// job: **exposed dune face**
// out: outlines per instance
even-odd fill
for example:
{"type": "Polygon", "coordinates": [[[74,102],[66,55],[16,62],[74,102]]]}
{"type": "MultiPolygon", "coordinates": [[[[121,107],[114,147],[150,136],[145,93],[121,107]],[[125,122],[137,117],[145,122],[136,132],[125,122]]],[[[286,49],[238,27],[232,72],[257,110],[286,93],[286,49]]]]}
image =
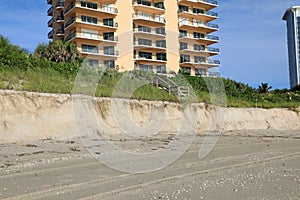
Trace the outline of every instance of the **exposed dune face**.
{"type": "MultiPolygon", "coordinates": [[[[173,134],[183,127],[188,132],[192,131],[201,132],[218,130],[222,131],[245,130],[265,130],[269,129],[284,130],[300,130],[300,115],[293,111],[286,109],[271,109],[267,110],[263,109],[247,108],[218,108],[201,104],[193,104],[189,105],[185,108],[178,104],[169,102],[157,102],[120,99],[114,100],[106,98],[94,98],[77,95],[75,96],[67,95],[47,94],[24,92],[6,91],[0,90],[0,142],[12,142],[48,138],[66,139],[78,136],[76,123],[78,123],[80,112],[93,111],[95,115],[96,122],[101,128],[102,134],[113,136],[113,134],[122,134],[130,129],[133,125],[136,132],[145,130],[162,133],[173,134]]],[[[87,118],[82,118],[80,122],[84,123],[92,120],[87,118]]]]}

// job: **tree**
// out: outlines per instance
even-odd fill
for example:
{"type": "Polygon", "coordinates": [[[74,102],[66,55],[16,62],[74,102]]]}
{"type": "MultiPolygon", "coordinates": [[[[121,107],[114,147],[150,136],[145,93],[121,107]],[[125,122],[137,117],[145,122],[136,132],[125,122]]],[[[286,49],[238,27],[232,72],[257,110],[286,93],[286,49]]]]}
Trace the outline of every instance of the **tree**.
{"type": "Polygon", "coordinates": [[[268,93],[272,87],[273,86],[269,86],[268,83],[261,83],[260,87],[259,85],[257,90],[258,92],[259,93],[268,93]]]}
{"type": "Polygon", "coordinates": [[[35,50],[34,55],[38,58],[43,58],[50,61],[67,63],[67,62],[72,63],[77,63],[82,60],[81,59],[79,51],[78,51],[76,46],[74,43],[66,42],[62,40],[58,40],[54,42],[50,42],[49,44],[39,44],[35,50]]]}

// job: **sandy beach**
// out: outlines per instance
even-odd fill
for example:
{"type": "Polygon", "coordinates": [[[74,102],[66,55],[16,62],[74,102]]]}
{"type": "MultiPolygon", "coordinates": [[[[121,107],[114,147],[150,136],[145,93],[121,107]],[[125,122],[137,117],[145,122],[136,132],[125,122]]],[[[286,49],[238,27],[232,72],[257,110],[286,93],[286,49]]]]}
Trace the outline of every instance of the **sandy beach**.
{"type": "MultiPolygon", "coordinates": [[[[203,135],[198,135],[189,150],[174,163],[163,169],[148,173],[136,174],[123,173],[109,168],[91,156],[78,139],[70,140],[58,140],[48,139],[22,142],[18,143],[0,143],[0,199],[129,199],[217,199],[300,199],[300,131],[278,131],[272,130],[260,131],[248,131],[224,132],[215,147],[205,159],[198,159],[199,147],[203,141],[203,135]]],[[[115,138],[111,141],[125,149],[133,151],[151,151],[164,147],[169,141],[162,135],[155,140],[143,140],[142,149],[139,141],[115,138]]]]}

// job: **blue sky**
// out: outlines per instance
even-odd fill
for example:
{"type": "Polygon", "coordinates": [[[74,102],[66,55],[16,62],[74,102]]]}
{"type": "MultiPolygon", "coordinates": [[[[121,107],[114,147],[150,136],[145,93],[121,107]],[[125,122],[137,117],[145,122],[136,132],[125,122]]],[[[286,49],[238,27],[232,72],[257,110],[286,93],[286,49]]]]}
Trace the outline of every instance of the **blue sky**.
{"type": "MultiPolygon", "coordinates": [[[[215,58],[221,61],[220,71],[222,76],[248,84],[253,87],[257,87],[262,82],[267,82],[274,88],[289,88],[286,28],[285,22],[281,20],[285,10],[290,7],[296,5],[300,5],[299,0],[219,0],[219,6],[216,10],[219,14],[220,18],[213,23],[218,23],[221,30],[214,34],[220,36],[220,43],[215,46],[220,48],[221,54],[215,58]]],[[[0,9],[0,34],[9,38],[11,42],[31,51],[40,43],[44,42],[48,42],[47,34],[50,30],[46,25],[49,18],[46,13],[49,7],[45,0],[1,0],[0,9]]]]}

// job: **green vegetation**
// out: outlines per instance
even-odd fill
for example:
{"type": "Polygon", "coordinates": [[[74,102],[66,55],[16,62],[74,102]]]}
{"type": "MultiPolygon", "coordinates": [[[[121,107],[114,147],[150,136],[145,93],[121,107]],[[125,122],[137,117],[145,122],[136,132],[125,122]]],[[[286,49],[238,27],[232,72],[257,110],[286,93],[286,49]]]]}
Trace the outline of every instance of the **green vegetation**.
{"type": "MultiPolygon", "coordinates": [[[[177,101],[175,95],[166,92],[152,85],[135,78],[137,76],[147,76],[147,80],[153,78],[154,74],[138,71],[134,71],[131,73],[122,73],[112,70],[94,69],[92,75],[90,68],[81,68],[80,73],[81,83],[87,83],[74,88],[74,83],[82,62],[77,51],[76,47],[72,44],[60,41],[47,44],[39,44],[34,53],[30,54],[20,47],[11,44],[7,39],[0,36],[0,88],[21,91],[28,91],[50,93],[61,93],[70,94],[71,92],[94,95],[101,97],[127,97],[127,94],[123,94],[122,91],[129,91],[131,98],[137,99],[177,101]],[[95,90],[92,84],[93,80],[100,79],[96,83],[97,87],[95,90]],[[126,84],[117,84],[119,83],[126,77],[126,84]]],[[[268,83],[263,83],[256,89],[242,83],[236,82],[232,80],[223,78],[221,87],[225,86],[227,106],[234,107],[254,107],[267,108],[284,107],[296,111],[300,104],[300,86],[290,90],[285,89],[281,90],[272,90],[268,83]]],[[[172,80],[180,85],[190,84],[193,88],[200,102],[211,103],[211,98],[208,85],[213,84],[220,84],[219,79],[213,78],[195,77],[184,75],[173,77],[172,80]]]]}

